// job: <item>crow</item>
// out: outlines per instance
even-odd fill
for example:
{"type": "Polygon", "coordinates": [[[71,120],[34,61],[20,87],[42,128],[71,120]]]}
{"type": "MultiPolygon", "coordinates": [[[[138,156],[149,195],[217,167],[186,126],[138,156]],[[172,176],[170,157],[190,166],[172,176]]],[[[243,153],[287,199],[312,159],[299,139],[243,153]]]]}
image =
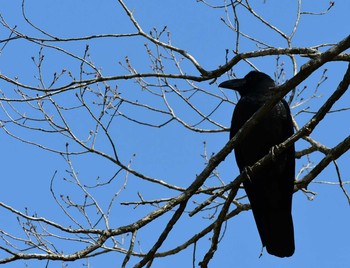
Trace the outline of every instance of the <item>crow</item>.
{"type": "MultiPolygon", "coordinates": [[[[258,174],[253,174],[244,181],[243,185],[249,199],[259,234],[262,242],[263,248],[266,247],[268,253],[280,257],[289,257],[293,255],[295,250],[293,221],[291,212],[292,208],[292,198],[294,185],[295,169],[295,149],[294,144],[289,147],[281,154],[274,157],[270,164],[266,165],[258,174]]],[[[243,172],[247,167],[251,166],[271,151],[275,145],[280,144],[294,133],[293,124],[289,106],[286,101],[283,99],[276,104],[272,110],[268,113],[247,133],[235,148],[235,153],[236,161],[240,171],[243,172]]],[[[234,136],[249,118],[266,102],[273,98],[274,94],[273,88],[276,86],[273,80],[267,74],[256,71],[251,71],[243,79],[235,79],[226,81],[220,84],[219,87],[237,90],[241,97],[234,110],[231,123],[230,135],[230,139],[234,136]]]]}

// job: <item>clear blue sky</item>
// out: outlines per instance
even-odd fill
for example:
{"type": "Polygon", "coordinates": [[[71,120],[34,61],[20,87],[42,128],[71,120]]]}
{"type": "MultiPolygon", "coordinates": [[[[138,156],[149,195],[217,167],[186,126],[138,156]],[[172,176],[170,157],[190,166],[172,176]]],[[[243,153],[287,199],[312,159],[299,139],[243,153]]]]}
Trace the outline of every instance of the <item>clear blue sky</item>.
{"type": "MultiPolygon", "coordinates": [[[[295,229],[296,251],[294,257],[281,259],[265,254],[259,259],[261,244],[251,212],[245,212],[227,222],[226,232],[209,267],[267,267],[271,268],[306,267],[310,268],[347,267],[350,262],[350,220],[349,205],[339,186],[312,183],[309,189],[318,193],[312,202],[301,192],[295,193],[293,212],[295,229]]],[[[202,134],[191,132],[174,123],[160,129],[151,129],[122,121],[112,129],[121,159],[126,162],[136,154],[132,167],[150,176],[186,187],[203,168],[203,141],[207,142],[208,154],[219,151],[228,140],[228,133],[202,134]]],[[[234,49],[235,35],[224,26],[219,17],[225,17],[224,9],[213,9],[195,1],[152,1],[126,1],[145,32],[149,32],[154,27],[161,29],[166,25],[171,33],[172,44],[188,51],[209,71],[225,63],[225,49],[234,49]]],[[[29,209],[30,213],[63,223],[67,221],[50,194],[50,180],[56,170],[58,171],[55,186],[58,192],[67,195],[74,191],[69,184],[63,182],[67,165],[60,156],[20,142],[0,132],[2,153],[2,186],[0,190],[0,201],[8,204],[19,210],[29,209]]],[[[116,1],[81,1],[26,1],[27,16],[39,27],[58,37],[71,37],[107,33],[128,33],[136,31],[116,1]]],[[[147,41],[138,37],[133,39],[86,41],[63,45],[65,49],[82,56],[88,42],[92,59],[105,76],[123,74],[127,72],[118,64],[127,54],[138,71],[149,71],[149,62],[143,44],[147,41]]],[[[299,28],[293,40],[293,46],[304,47],[337,42],[349,34],[348,20],[350,5],[349,0],[335,0],[335,6],[324,16],[302,16],[299,28]]],[[[38,56],[38,47],[27,42],[15,41],[8,45],[0,55],[0,72],[10,77],[19,77],[19,81],[36,86],[38,82],[33,76],[37,75],[31,56],[38,56]]],[[[257,0],[256,11],[288,34],[292,30],[296,14],[296,1],[257,0]]],[[[330,114],[316,130],[313,137],[327,146],[334,146],[349,134],[348,120],[350,111],[330,114]]],[[[117,169],[101,158],[84,156],[73,161],[85,184],[99,176],[105,180],[117,169]]],[[[161,250],[171,249],[213,221],[200,217],[190,219],[185,214],[161,250]]],[[[149,199],[170,197],[177,193],[151,186],[130,175],[128,184],[119,201],[137,201],[137,191],[149,199]]],[[[318,89],[319,98],[312,101],[310,110],[314,112],[335,89],[346,69],[346,63],[326,64],[328,80],[318,89]]],[[[277,47],[285,47],[286,43],[276,34],[265,28],[243,12],[240,16],[240,30],[277,47]]],[[[17,25],[18,30],[29,35],[41,36],[25,23],[21,15],[21,0],[2,0],[0,13],[11,26],[17,25]]],[[[54,72],[64,68],[79,74],[79,64],[58,53],[44,50],[45,58],[44,76],[48,81],[54,72]]],[[[117,202],[111,218],[111,228],[127,224],[149,212],[152,208],[126,208],[117,202]]],[[[192,267],[192,247],[177,255],[155,260],[153,267],[192,267]]],[[[146,252],[168,219],[169,215],[157,221],[140,233],[141,244],[136,248],[146,252]]],[[[17,135],[64,150],[65,140],[53,136],[41,135],[13,128],[17,135]]],[[[117,267],[123,258],[121,254],[111,253],[89,260],[89,267],[117,267]]],[[[220,175],[227,184],[238,175],[233,156],[229,156],[219,167],[220,175]]],[[[17,221],[8,213],[0,212],[0,228],[21,235],[17,221]]],[[[275,57],[252,60],[258,68],[272,76],[275,70],[275,57]]],[[[124,93],[141,100],[145,96],[133,81],[118,84],[124,93]]],[[[328,6],[329,1],[304,1],[302,11],[323,12],[328,6]]],[[[94,194],[104,207],[109,199],[122,185],[123,177],[112,188],[94,194]]],[[[222,125],[229,126],[233,105],[225,104],[215,116],[222,125]]],[[[312,94],[324,67],[299,86],[307,86],[305,98],[312,94]]],[[[350,181],[349,153],[339,160],[343,180],[350,181]]],[[[334,166],[330,166],[315,180],[337,182],[334,166]]],[[[197,246],[197,263],[210,245],[209,237],[205,237],[197,246]]],[[[71,122],[82,133],[89,123],[77,115],[71,122]]],[[[182,110],[182,104],[174,99],[172,104],[178,114],[191,121],[191,115],[182,110]]],[[[241,63],[234,67],[236,76],[243,76],[251,69],[247,64],[241,63]]],[[[195,85],[211,92],[219,93],[216,83],[202,82],[195,85]]],[[[256,50],[257,46],[243,40],[240,47],[240,52],[256,50]]],[[[0,79],[0,89],[7,94],[12,94],[13,87],[0,79]]],[[[335,108],[347,107],[350,96],[348,92],[335,108]]],[[[292,76],[290,61],[284,57],[287,80],[292,76]]],[[[198,105],[202,110],[216,105],[197,99],[198,105]]],[[[27,261],[28,267],[45,267],[45,262],[27,261]]],[[[301,125],[312,115],[297,116],[296,121],[301,125]]],[[[24,262],[9,264],[5,267],[25,267],[24,262]]],[[[322,155],[316,154],[310,158],[316,165],[322,155]]],[[[68,263],[69,267],[80,267],[84,262],[68,263]]],[[[0,39],[8,38],[8,34],[0,31],[0,39]]],[[[193,68],[187,67],[189,74],[198,74],[193,68]]],[[[139,118],[148,116],[136,112],[132,114],[139,118]]],[[[297,162],[299,168],[306,162],[303,158],[297,162]]],[[[61,267],[61,262],[53,263],[49,267],[61,267]]],[[[303,149],[306,144],[299,142],[296,148],[303,149]]],[[[234,94],[227,92],[232,101],[236,100],[234,94]]],[[[298,58],[299,67],[306,60],[298,58]]],[[[306,106],[293,109],[294,114],[306,106]]],[[[224,81],[228,77],[224,75],[217,80],[224,81]]],[[[222,4],[221,1],[209,1],[213,4],[222,4]]],[[[109,148],[101,141],[100,148],[109,148]]],[[[142,101],[153,103],[151,98],[142,101]]],[[[5,254],[0,251],[0,259],[5,254]]],[[[68,254],[73,249],[67,248],[68,254]]]]}

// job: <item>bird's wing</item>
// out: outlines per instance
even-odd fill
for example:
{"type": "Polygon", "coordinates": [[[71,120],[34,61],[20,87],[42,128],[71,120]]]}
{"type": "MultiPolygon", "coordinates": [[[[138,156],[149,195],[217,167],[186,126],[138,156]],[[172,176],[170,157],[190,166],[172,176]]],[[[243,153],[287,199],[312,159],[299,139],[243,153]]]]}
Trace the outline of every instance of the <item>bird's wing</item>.
{"type": "MultiPolygon", "coordinates": [[[[268,115],[261,119],[249,132],[245,133],[240,142],[236,145],[235,150],[236,161],[240,170],[242,171],[244,167],[253,165],[257,161],[269,152],[270,148],[275,144],[275,134],[273,130],[274,123],[272,118],[268,115]]],[[[242,98],[238,103],[234,111],[231,124],[230,139],[234,136],[244,124],[262,105],[264,103],[248,98],[242,98]]]]}

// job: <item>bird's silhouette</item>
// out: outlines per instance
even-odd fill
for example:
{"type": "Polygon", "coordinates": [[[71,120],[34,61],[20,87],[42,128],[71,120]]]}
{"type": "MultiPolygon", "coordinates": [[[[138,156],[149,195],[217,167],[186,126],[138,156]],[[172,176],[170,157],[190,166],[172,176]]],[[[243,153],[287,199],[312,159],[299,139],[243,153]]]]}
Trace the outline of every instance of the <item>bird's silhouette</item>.
{"type": "MultiPolygon", "coordinates": [[[[293,255],[295,250],[293,221],[291,213],[295,171],[295,149],[293,144],[281,154],[273,158],[270,164],[266,165],[258,174],[254,174],[244,181],[244,187],[249,199],[258,230],[262,243],[266,248],[268,253],[280,257],[288,257],[293,255]]],[[[293,124],[289,106],[285,100],[281,100],[275,105],[273,109],[262,118],[253,128],[249,133],[245,134],[243,138],[235,148],[235,155],[237,164],[241,172],[247,167],[252,165],[271,151],[272,147],[284,141],[293,134],[293,124]]],[[[230,140],[251,116],[267,101],[273,97],[275,84],[273,80],[267,75],[261,72],[251,71],[243,79],[236,79],[225,81],[218,86],[238,91],[241,97],[237,104],[233,113],[230,134],[230,140]]]]}

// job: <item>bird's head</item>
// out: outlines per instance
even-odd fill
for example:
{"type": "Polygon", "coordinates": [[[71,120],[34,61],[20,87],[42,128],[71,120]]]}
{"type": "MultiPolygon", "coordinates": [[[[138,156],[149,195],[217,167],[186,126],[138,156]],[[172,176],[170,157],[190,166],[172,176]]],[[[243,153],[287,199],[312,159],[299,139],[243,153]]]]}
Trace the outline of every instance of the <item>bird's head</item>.
{"type": "Polygon", "coordinates": [[[261,72],[255,71],[250,71],[244,78],[238,79],[234,79],[225,81],[220,84],[219,83],[219,87],[231,89],[238,91],[241,96],[242,96],[253,93],[257,93],[261,91],[265,91],[272,87],[275,87],[275,84],[272,78],[266,74],[261,72]]]}

